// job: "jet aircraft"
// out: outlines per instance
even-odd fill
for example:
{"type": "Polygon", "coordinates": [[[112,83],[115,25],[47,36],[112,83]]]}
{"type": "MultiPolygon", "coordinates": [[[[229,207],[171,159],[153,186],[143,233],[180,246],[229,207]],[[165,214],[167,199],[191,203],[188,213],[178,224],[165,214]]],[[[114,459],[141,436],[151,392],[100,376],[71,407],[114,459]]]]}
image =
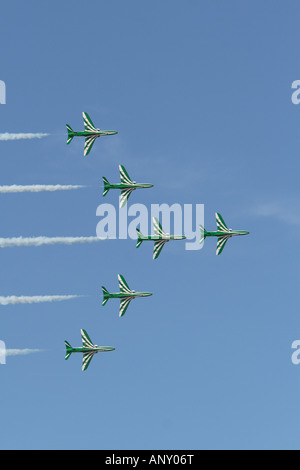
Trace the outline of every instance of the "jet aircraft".
{"type": "Polygon", "coordinates": [[[152,296],[152,293],[146,292],[136,292],[130,289],[128,285],[123,276],[119,274],[118,276],[120,291],[119,293],[109,293],[105,287],[102,287],[103,295],[103,300],[102,305],[105,306],[109,299],[120,299],[120,304],[119,317],[124,316],[129,305],[132,300],[138,297],[147,297],[152,296]]]}
{"type": "Polygon", "coordinates": [[[204,227],[200,224],[200,230],[201,228],[202,236],[200,242],[202,244],[206,237],[218,237],[216,254],[219,255],[221,254],[229,238],[236,236],[243,235],[247,235],[250,233],[247,231],[235,231],[228,228],[224,220],[220,214],[216,212],[216,220],[218,231],[214,232],[207,232],[204,227]]]}
{"type": "Polygon", "coordinates": [[[165,233],[158,219],[153,216],[153,223],[155,235],[150,235],[144,236],[138,228],[137,233],[138,237],[136,246],[137,248],[141,245],[143,241],[154,241],[154,246],[153,259],[157,259],[161,252],[165,244],[166,243],[172,240],[182,240],[187,238],[184,236],[180,236],[172,235],[165,233]]]}
{"type": "Polygon", "coordinates": [[[94,355],[100,352],[106,352],[115,350],[115,348],[110,347],[106,347],[94,345],[90,338],[85,330],[81,329],[81,333],[83,345],[83,347],[72,348],[72,346],[65,340],[66,352],[65,361],[69,358],[72,353],[83,353],[82,371],[87,370],[94,355]]]}
{"type": "Polygon", "coordinates": [[[130,178],[124,166],[119,165],[121,184],[110,184],[107,179],[103,177],[104,188],[103,197],[107,194],[110,189],[121,189],[120,204],[121,208],[125,206],[129,197],[134,190],[142,188],[151,188],[154,186],[151,184],[141,183],[137,183],[130,178]]]}
{"type": "Polygon", "coordinates": [[[72,129],[70,125],[66,125],[68,133],[67,145],[68,143],[69,145],[73,138],[77,136],[81,136],[85,137],[84,156],[86,156],[89,154],[96,139],[102,136],[109,135],[114,135],[118,133],[117,131],[110,131],[97,129],[94,125],[91,119],[87,113],[83,112],[83,116],[85,131],[81,132],[77,132],[72,129]]]}

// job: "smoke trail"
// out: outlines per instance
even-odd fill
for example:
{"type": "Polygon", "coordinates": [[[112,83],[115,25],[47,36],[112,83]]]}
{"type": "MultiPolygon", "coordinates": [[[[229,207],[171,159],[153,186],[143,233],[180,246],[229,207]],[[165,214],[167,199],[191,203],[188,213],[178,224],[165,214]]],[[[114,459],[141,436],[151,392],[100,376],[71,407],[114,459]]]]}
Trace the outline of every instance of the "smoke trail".
{"type": "Polygon", "coordinates": [[[47,237],[39,237],[27,238],[19,237],[17,238],[0,238],[0,248],[14,247],[35,246],[35,247],[45,245],[51,245],[60,244],[71,245],[77,243],[90,243],[102,241],[104,240],[104,238],[94,237],[55,237],[51,238],[47,237]]]}
{"type": "Polygon", "coordinates": [[[74,295],[57,295],[53,296],[10,296],[6,297],[0,296],[0,305],[5,306],[7,305],[24,304],[45,303],[46,302],[59,302],[68,300],[72,300],[80,297],[82,296],[74,295]]]}
{"type": "Polygon", "coordinates": [[[42,352],[42,350],[38,349],[0,349],[0,357],[2,352],[2,356],[13,356],[26,355],[34,353],[42,352]]]}
{"type": "Polygon", "coordinates": [[[23,139],[32,139],[36,138],[40,139],[49,135],[50,134],[42,133],[21,133],[17,134],[7,133],[2,133],[4,134],[0,134],[0,141],[18,140],[23,139]]]}
{"type": "Polygon", "coordinates": [[[63,191],[74,190],[83,188],[86,186],[76,185],[22,185],[12,185],[8,186],[0,186],[0,193],[12,193],[35,192],[41,192],[48,191],[46,192],[63,191]]]}

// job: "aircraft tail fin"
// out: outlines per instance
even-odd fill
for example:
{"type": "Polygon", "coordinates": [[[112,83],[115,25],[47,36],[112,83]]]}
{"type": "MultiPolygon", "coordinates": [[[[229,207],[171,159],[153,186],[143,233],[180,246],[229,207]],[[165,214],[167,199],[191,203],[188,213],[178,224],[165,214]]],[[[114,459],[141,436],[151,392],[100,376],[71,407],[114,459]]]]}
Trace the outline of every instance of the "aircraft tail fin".
{"type": "Polygon", "coordinates": [[[66,360],[71,356],[72,352],[72,348],[70,344],[70,342],[69,344],[66,340],[65,342],[66,350],[65,360],[66,360]]]}
{"type": "Polygon", "coordinates": [[[71,144],[70,143],[72,140],[74,136],[74,132],[70,125],[67,124],[66,127],[67,127],[68,135],[67,144],[71,144]]]}
{"type": "Polygon", "coordinates": [[[108,192],[110,188],[110,184],[106,178],[105,177],[101,178],[103,179],[104,187],[103,197],[106,196],[106,195],[108,192]]]}
{"type": "Polygon", "coordinates": [[[143,241],[144,241],[144,237],[142,233],[139,229],[136,229],[137,234],[138,236],[136,248],[139,248],[143,241]]]}
{"type": "Polygon", "coordinates": [[[109,299],[109,294],[108,290],[104,287],[102,285],[103,299],[102,306],[105,306],[109,299]]]}

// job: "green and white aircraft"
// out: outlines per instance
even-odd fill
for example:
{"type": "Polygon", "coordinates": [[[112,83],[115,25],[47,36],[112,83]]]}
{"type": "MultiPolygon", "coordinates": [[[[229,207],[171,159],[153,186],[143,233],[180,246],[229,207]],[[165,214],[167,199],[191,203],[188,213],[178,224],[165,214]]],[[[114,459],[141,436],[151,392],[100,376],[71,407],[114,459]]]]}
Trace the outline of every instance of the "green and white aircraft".
{"type": "Polygon", "coordinates": [[[65,361],[69,358],[72,353],[83,353],[82,371],[87,370],[94,355],[100,352],[106,352],[115,350],[115,348],[110,347],[106,347],[94,345],[90,338],[85,330],[81,329],[81,333],[83,345],[83,347],[72,348],[72,346],[65,340],[66,352],[65,361]]]}
{"type": "Polygon", "coordinates": [[[108,180],[104,176],[103,179],[104,187],[103,198],[107,194],[110,189],[121,189],[120,204],[120,208],[125,206],[129,197],[134,190],[142,188],[152,188],[153,186],[152,184],[142,183],[137,183],[130,178],[124,166],[119,165],[121,184],[110,184],[108,180]]]}
{"type": "Polygon", "coordinates": [[[94,125],[91,119],[87,113],[83,112],[83,116],[85,131],[81,132],[77,132],[72,129],[68,124],[66,125],[68,132],[68,137],[67,144],[70,144],[73,138],[77,136],[81,136],[85,137],[84,156],[86,156],[89,154],[96,139],[102,136],[110,135],[114,135],[118,133],[117,131],[110,131],[97,129],[94,125]]]}
{"type": "Polygon", "coordinates": [[[216,212],[216,220],[218,231],[214,232],[207,232],[201,224],[200,227],[202,234],[201,238],[200,243],[203,243],[206,237],[218,237],[216,254],[219,255],[221,254],[225,246],[228,239],[234,236],[244,235],[248,235],[250,233],[247,231],[235,231],[228,228],[224,220],[220,214],[216,212]]]}
{"type": "Polygon", "coordinates": [[[119,293],[109,293],[107,289],[102,286],[103,296],[103,300],[102,305],[105,306],[109,299],[120,299],[120,306],[119,317],[124,316],[129,305],[132,300],[138,297],[147,297],[152,296],[152,293],[146,292],[136,292],[130,289],[123,276],[119,274],[118,276],[120,291],[119,293]]]}
{"type": "Polygon", "coordinates": [[[137,231],[138,238],[136,247],[139,248],[143,241],[154,241],[154,246],[153,259],[157,259],[159,256],[165,244],[166,243],[172,240],[183,240],[187,238],[184,236],[180,236],[172,235],[165,233],[160,223],[157,218],[153,217],[153,223],[155,235],[150,235],[144,236],[138,228],[137,231]]]}

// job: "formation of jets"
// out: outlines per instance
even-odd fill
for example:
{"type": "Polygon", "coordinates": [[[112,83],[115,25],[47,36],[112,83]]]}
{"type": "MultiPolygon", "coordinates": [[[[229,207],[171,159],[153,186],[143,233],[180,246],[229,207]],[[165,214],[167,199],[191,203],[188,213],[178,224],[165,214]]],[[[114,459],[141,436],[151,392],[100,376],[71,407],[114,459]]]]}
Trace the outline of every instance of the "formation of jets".
{"type": "MultiPolygon", "coordinates": [[[[102,287],[103,297],[102,305],[105,306],[110,298],[120,300],[119,317],[123,317],[133,299],[141,297],[148,297],[153,294],[149,292],[138,292],[131,290],[123,276],[119,274],[118,278],[120,291],[116,293],[111,293],[104,287],[102,287]]],[[[154,185],[147,183],[137,183],[131,179],[124,166],[120,165],[119,168],[121,182],[112,184],[103,176],[104,189],[103,196],[106,196],[110,189],[114,189],[121,190],[120,205],[121,208],[125,206],[132,192],[137,189],[152,188],[154,185]]],[[[145,241],[154,241],[153,260],[158,258],[165,244],[173,240],[183,240],[187,237],[180,235],[171,235],[165,232],[157,218],[153,218],[154,235],[143,235],[139,229],[137,229],[137,249],[145,241]]],[[[83,116],[85,131],[81,132],[76,132],[67,124],[68,136],[67,145],[71,142],[74,137],[79,136],[85,137],[84,156],[89,154],[96,139],[101,136],[118,134],[118,131],[105,131],[96,128],[88,114],[84,111],[83,116]]],[[[246,235],[250,232],[239,230],[233,230],[228,228],[224,220],[220,214],[216,212],[217,231],[207,232],[204,227],[200,225],[201,235],[200,243],[203,243],[206,237],[217,237],[217,247],[216,254],[220,255],[224,249],[228,239],[234,236],[246,235]]],[[[85,330],[81,330],[83,347],[74,348],[65,340],[66,352],[66,361],[72,353],[83,353],[82,371],[87,370],[91,361],[95,354],[102,352],[113,351],[115,348],[94,345],[90,338],[85,330]]]]}

